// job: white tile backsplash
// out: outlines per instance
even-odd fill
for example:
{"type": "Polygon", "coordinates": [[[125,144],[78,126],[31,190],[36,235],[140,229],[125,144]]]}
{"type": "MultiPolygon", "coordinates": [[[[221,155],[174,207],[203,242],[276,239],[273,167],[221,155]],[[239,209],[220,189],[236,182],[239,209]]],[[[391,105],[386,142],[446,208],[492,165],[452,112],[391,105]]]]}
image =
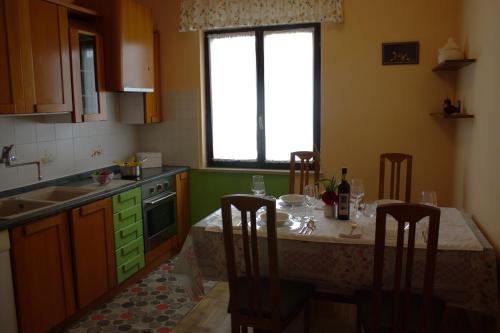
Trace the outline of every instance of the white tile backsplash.
{"type": "Polygon", "coordinates": [[[14,119],[12,118],[2,118],[0,121],[0,145],[5,146],[16,143],[15,142],[14,125],[14,119]]]}
{"type": "Polygon", "coordinates": [[[56,133],[55,124],[51,123],[37,123],[36,126],[36,132],[37,142],[54,141],[56,138],[56,133]]]}
{"type": "Polygon", "coordinates": [[[144,125],[140,126],[140,151],[154,151],[162,153],[163,163],[167,164],[186,165],[195,168],[199,168],[198,139],[198,126],[197,119],[199,90],[184,90],[182,91],[174,91],[162,92],[162,113],[163,119],[162,123],[155,125],[144,125]]]}
{"type": "MultiPolygon", "coordinates": [[[[124,125],[118,122],[118,111],[117,94],[107,93],[107,120],[102,122],[88,123],[67,123],[69,116],[62,121],[59,115],[39,117],[34,116],[24,117],[0,117],[0,147],[15,143],[14,152],[18,157],[18,163],[42,160],[42,175],[44,180],[55,178],[108,166],[112,164],[113,160],[126,159],[138,150],[138,127],[129,125],[124,125]],[[93,150],[100,150],[102,154],[91,157],[93,150]]],[[[36,165],[8,168],[0,163],[0,191],[37,182],[36,165]]]]}
{"type": "Polygon", "coordinates": [[[75,154],[73,142],[73,139],[65,139],[56,141],[56,145],[57,157],[56,164],[58,173],[62,175],[66,175],[72,173],[74,169],[75,165],[75,154]]]}
{"type": "Polygon", "coordinates": [[[59,140],[64,139],[73,138],[73,124],[67,123],[57,123],[59,124],[55,124],[56,135],[56,139],[59,140]]]}
{"type": "Polygon", "coordinates": [[[31,116],[30,118],[24,117],[19,117],[14,119],[14,124],[15,140],[14,144],[24,144],[33,143],[37,142],[36,133],[36,126],[37,122],[31,116]]]}

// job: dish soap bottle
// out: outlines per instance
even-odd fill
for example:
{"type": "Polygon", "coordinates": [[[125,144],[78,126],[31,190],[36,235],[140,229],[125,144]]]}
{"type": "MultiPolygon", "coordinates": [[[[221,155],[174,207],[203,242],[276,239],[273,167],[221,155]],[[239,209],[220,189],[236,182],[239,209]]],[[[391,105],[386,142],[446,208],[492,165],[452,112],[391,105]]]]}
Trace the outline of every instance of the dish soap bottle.
{"type": "Polygon", "coordinates": [[[349,220],[350,216],[350,186],[346,179],[347,172],[347,168],[342,168],[342,180],[338,187],[338,213],[337,215],[339,220],[349,220]]]}

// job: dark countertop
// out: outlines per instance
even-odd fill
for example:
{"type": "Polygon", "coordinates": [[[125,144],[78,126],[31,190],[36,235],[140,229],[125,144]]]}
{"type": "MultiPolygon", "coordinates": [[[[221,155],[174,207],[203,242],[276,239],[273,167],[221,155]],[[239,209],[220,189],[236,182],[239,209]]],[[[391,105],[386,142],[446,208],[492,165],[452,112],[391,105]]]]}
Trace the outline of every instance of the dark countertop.
{"type": "MultiPolygon", "coordinates": [[[[113,196],[117,194],[140,186],[147,182],[161,177],[173,175],[189,170],[189,167],[183,166],[164,166],[159,168],[153,168],[143,169],[143,173],[140,179],[125,182],[121,185],[102,190],[97,189],[95,193],[91,193],[74,199],[59,203],[31,212],[29,212],[19,217],[10,219],[0,218],[0,231],[10,228],[15,227],[46,217],[81,206],[96,201],[113,196]]],[[[19,196],[24,193],[48,187],[55,186],[82,187],[92,185],[93,181],[91,178],[92,171],[83,173],[43,182],[14,189],[0,192],[0,199],[19,196]]],[[[109,167],[110,170],[117,171],[115,167],[109,167]]]]}

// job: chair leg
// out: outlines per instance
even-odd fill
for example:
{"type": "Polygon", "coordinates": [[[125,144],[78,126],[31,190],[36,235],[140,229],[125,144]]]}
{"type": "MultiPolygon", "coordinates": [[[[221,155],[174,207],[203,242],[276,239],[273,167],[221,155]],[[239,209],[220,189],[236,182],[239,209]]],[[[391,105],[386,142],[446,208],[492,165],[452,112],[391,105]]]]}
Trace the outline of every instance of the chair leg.
{"type": "Polygon", "coordinates": [[[231,320],[231,333],[241,333],[240,331],[240,327],[239,322],[232,317],[231,320]]]}
{"type": "Polygon", "coordinates": [[[304,333],[309,333],[310,319],[310,301],[307,301],[304,307],[304,333]]]}
{"type": "Polygon", "coordinates": [[[361,319],[359,314],[359,310],[357,309],[356,317],[357,327],[357,333],[362,333],[363,331],[361,319]]]}
{"type": "Polygon", "coordinates": [[[244,333],[248,333],[248,329],[247,326],[242,326],[241,328],[241,332],[244,333]]]}

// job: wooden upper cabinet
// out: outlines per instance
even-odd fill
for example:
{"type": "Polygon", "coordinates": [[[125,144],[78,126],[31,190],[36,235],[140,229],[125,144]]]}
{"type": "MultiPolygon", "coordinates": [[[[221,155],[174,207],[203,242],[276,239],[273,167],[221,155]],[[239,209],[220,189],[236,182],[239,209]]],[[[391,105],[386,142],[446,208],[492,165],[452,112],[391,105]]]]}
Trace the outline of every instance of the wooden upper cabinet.
{"type": "Polygon", "coordinates": [[[153,23],[152,10],[140,4],[135,0],[122,0],[118,2],[120,19],[119,22],[119,36],[121,44],[121,51],[122,67],[117,76],[122,78],[119,86],[124,91],[154,91],[154,78],[153,23]]]}
{"type": "Polygon", "coordinates": [[[112,199],[104,199],[75,209],[71,211],[72,222],[71,234],[73,243],[73,252],[76,292],[78,307],[82,308],[90,304],[116,285],[116,275],[115,252],[113,229],[113,222],[112,199]]]}
{"type": "Polygon", "coordinates": [[[31,58],[32,66],[32,82],[24,82],[25,90],[32,90],[34,111],[42,113],[49,112],[69,112],[73,110],[71,87],[71,76],[68,28],[68,15],[67,8],[41,0],[20,0],[21,5],[28,5],[24,9],[25,15],[23,24],[29,28],[24,31],[24,40],[30,44],[25,46],[31,58]]]}
{"type": "Polygon", "coordinates": [[[19,14],[19,9],[17,4],[17,0],[0,0],[0,114],[13,114],[26,112],[25,107],[22,79],[22,71],[20,47],[19,14]]]}
{"type": "Polygon", "coordinates": [[[160,123],[162,119],[161,110],[161,87],[160,52],[160,36],[158,31],[154,31],[154,91],[155,92],[144,93],[144,123],[160,123]]]}
{"type": "Polygon", "coordinates": [[[136,0],[79,0],[77,4],[97,10],[102,15],[99,21],[100,30],[104,34],[105,46],[106,88],[111,91],[126,92],[154,92],[153,25],[152,9],[142,5],[136,0]]]}
{"type": "Polygon", "coordinates": [[[73,99],[74,108],[73,117],[73,122],[84,122],[106,120],[106,96],[104,92],[105,81],[104,72],[103,43],[102,36],[84,25],[76,23],[70,23],[70,32],[71,63],[72,75],[73,99]]]}
{"type": "Polygon", "coordinates": [[[47,331],[67,318],[75,312],[75,303],[72,268],[67,213],[62,213],[11,230],[12,260],[18,318],[20,332],[34,333],[47,331]]]}

